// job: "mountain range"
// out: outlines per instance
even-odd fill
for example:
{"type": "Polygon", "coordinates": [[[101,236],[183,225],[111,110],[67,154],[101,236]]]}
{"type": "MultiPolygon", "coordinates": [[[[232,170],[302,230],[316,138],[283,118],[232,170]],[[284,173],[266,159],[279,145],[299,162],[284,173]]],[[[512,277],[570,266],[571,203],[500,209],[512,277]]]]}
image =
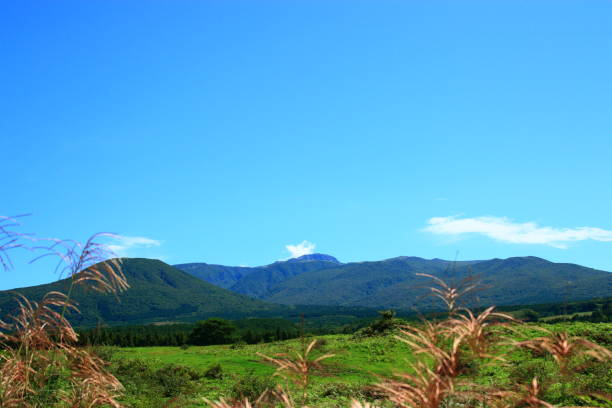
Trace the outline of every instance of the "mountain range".
{"type": "Polygon", "coordinates": [[[335,258],[325,254],[313,254],[294,259],[259,267],[228,267],[203,263],[180,264],[175,267],[203,280],[235,292],[270,302],[284,304],[311,304],[335,306],[364,306],[378,308],[410,309],[427,305],[429,300],[423,297],[427,292],[428,280],[416,274],[430,274],[451,282],[458,282],[470,276],[480,281],[481,287],[473,301],[485,305],[493,304],[508,305],[578,300],[610,296],[612,292],[612,274],[574,264],[555,263],[536,257],[516,257],[512,258],[456,262],[439,259],[426,259],[415,257],[397,257],[381,261],[342,263],[335,258]]]}
{"type": "MultiPolygon", "coordinates": [[[[391,308],[403,310],[440,308],[431,298],[426,296],[431,280],[416,274],[431,274],[450,283],[473,277],[482,283],[480,290],[469,299],[473,306],[510,305],[570,301],[612,296],[612,273],[572,264],[550,262],[541,258],[531,257],[454,262],[438,259],[426,259],[415,257],[399,257],[381,261],[342,263],[332,256],[321,254],[311,254],[258,267],[239,267],[194,263],[170,266],[162,261],[142,258],[122,258],[122,269],[131,287],[118,298],[79,288],[73,291],[73,297],[78,303],[81,314],[70,316],[76,326],[92,326],[101,322],[107,324],[138,324],[165,321],[193,321],[213,316],[229,318],[260,317],[296,317],[303,313],[318,315],[373,315],[377,309],[391,308]]],[[[52,283],[0,292],[0,318],[16,309],[15,291],[36,302],[48,291],[68,291],[70,278],[52,283]]]]}

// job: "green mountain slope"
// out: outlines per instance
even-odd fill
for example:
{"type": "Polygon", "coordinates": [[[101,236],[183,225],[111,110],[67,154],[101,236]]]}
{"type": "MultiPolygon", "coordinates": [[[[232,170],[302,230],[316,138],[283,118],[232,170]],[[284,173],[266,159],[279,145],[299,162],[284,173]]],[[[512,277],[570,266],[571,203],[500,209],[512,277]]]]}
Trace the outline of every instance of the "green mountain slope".
{"type": "Polygon", "coordinates": [[[318,254],[311,254],[298,258],[274,263],[269,265],[257,267],[236,267],[198,263],[182,264],[173,266],[196,277],[218,286],[229,289],[235,292],[254,297],[261,297],[267,294],[275,285],[307,272],[332,268],[341,265],[334,257],[318,254]]]}
{"type": "MultiPolygon", "coordinates": [[[[213,285],[157,260],[137,258],[124,258],[121,266],[131,288],[119,295],[119,302],[113,295],[105,295],[79,288],[73,292],[73,297],[78,303],[81,314],[73,314],[69,317],[74,324],[80,326],[94,325],[99,321],[109,324],[123,324],[170,320],[196,320],[213,316],[230,318],[265,315],[286,309],[282,306],[269,304],[262,301],[250,298],[213,285]]],[[[67,278],[54,283],[0,292],[0,317],[15,310],[14,292],[20,293],[31,300],[40,300],[44,294],[50,291],[58,291],[66,293],[70,282],[67,278]]]]}
{"type": "Polygon", "coordinates": [[[321,271],[336,267],[340,264],[336,262],[313,260],[305,260],[301,261],[291,260],[292,261],[279,262],[259,268],[243,278],[233,285],[230,290],[243,294],[255,297],[264,297],[274,286],[292,278],[313,271],[321,271]]]}
{"type": "Polygon", "coordinates": [[[559,264],[533,257],[526,257],[454,263],[441,260],[428,260],[412,257],[402,257],[376,262],[351,263],[328,269],[311,271],[294,277],[271,287],[269,291],[259,298],[275,303],[290,304],[314,304],[408,309],[416,306],[420,308],[432,306],[431,298],[422,298],[427,292],[428,279],[416,276],[415,273],[428,273],[449,281],[458,280],[468,275],[477,276],[486,288],[478,292],[478,297],[471,300],[476,304],[489,304],[506,305],[587,299],[612,296],[612,274],[572,264],[559,264]]]}
{"type": "MultiPolygon", "coordinates": [[[[112,325],[141,324],[159,321],[194,321],[213,316],[229,318],[270,317],[298,318],[302,313],[311,318],[333,315],[354,317],[376,315],[375,310],[389,308],[409,310],[414,307],[422,310],[440,307],[429,297],[423,297],[427,292],[428,279],[416,276],[416,273],[428,273],[442,278],[447,281],[459,280],[466,276],[477,276],[486,287],[471,301],[474,306],[561,302],[612,296],[612,274],[572,264],[559,264],[533,257],[524,257],[483,261],[453,262],[436,259],[430,260],[413,257],[400,257],[382,261],[343,264],[325,259],[297,259],[255,268],[226,267],[215,265],[195,264],[201,276],[213,277],[229,285],[235,292],[216,286],[157,260],[145,259],[123,259],[123,269],[131,288],[119,296],[119,303],[114,297],[78,288],[73,295],[82,313],[69,316],[76,326],[92,326],[99,322],[112,325]],[[237,291],[256,295],[259,299],[251,298],[237,291]]],[[[67,292],[70,280],[62,280],[49,284],[0,292],[0,318],[15,310],[14,292],[18,292],[33,300],[39,300],[49,291],[67,292]]]]}
{"type": "Polygon", "coordinates": [[[258,269],[259,268],[243,267],[227,266],[203,263],[187,263],[185,264],[181,264],[173,265],[173,267],[183,271],[190,275],[215,285],[226,289],[230,288],[240,280],[258,269]]]}

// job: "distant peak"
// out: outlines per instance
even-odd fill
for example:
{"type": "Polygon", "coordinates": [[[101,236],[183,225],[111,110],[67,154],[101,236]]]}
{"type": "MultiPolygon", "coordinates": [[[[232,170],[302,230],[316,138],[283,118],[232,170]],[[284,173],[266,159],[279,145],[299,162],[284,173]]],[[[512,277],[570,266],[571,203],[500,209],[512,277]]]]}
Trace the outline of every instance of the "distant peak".
{"type": "Polygon", "coordinates": [[[546,263],[550,263],[552,262],[545,259],[534,256],[514,256],[516,257],[500,258],[493,258],[488,261],[492,261],[508,263],[520,263],[533,262],[546,263]]]}
{"type": "Polygon", "coordinates": [[[288,260],[289,262],[312,261],[325,261],[329,262],[340,263],[335,257],[329,255],[317,253],[313,253],[315,254],[309,254],[288,260]]]}
{"type": "Polygon", "coordinates": [[[383,260],[386,261],[394,261],[398,260],[405,261],[422,261],[426,259],[418,257],[412,256],[397,256],[399,257],[390,258],[383,260]]]}

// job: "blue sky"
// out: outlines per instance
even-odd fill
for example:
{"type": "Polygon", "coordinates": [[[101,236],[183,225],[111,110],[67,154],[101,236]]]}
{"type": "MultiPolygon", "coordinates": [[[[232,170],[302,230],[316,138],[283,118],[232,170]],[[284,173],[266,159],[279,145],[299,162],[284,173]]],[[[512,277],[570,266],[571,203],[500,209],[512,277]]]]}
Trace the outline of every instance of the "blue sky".
{"type": "MultiPolygon", "coordinates": [[[[311,250],[334,255],[343,261],[377,260],[401,255],[465,259],[533,255],[612,271],[612,191],[610,187],[612,140],[612,3],[605,1],[368,1],[304,0],[298,1],[60,0],[6,2],[0,14],[0,117],[2,189],[0,215],[33,214],[22,221],[21,231],[84,241],[93,232],[108,231],[127,237],[110,244],[123,256],[158,257],[170,263],[202,261],[230,265],[261,265],[311,250]]],[[[32,254],[14,251],[15,270],[1,275],[0,290],[55,280],[48,263],[26,264],[32,254]]]]}

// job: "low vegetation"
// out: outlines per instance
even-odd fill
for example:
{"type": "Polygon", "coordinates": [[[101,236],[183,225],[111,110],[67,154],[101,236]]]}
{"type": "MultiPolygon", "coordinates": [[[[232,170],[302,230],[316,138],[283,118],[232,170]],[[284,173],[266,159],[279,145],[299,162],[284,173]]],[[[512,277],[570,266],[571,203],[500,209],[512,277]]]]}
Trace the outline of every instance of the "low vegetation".
{"type": "MultiPolygon", "coordinates": [[[[177,401],[186,406],[203,406],[202,397],[215,402],[223,398],[229,401],[246,397],[253,402],[267,389],[275,389],[278,384],[286,385],[282,377],[272,377],[276,368],[261,355],[274,356],[299,351],[303,344],[301,338],[283,341],[246,345],[193,346],[186,348],[172,347],[107,348],[112,356],[110,369],[122,382],[127,389],[122,400],[127,406],[163,406],[173,398],[163,396],[151,374],[144,375],[151,382],[146,386],[140,386],[139,365],[145,365],[153,372],[168,366],[185,367],[200,374],[200,378],[192,381],[192,386],[177,401]],[[119,367],[135,367],[131,372],[117,371],[119,367]]],[[[397,331],[381,335],[370,336],[352,335],[332,335],[320,336],[313,355],[334,354],[334,356],[321,362],[321,367],[311,373],[309,389],[309,407],[349,407],[352,398],[372,404],[385,406],[383,394],[373,386],[381,378],[391,378],[403,368],[417,362],[409,346],[396,338],[397,331]]],[[[563,391],[563,382],[553,356],[548,353],[509,344],[500,346],[507,349],[504,362],[489,364],[464,364],[459,380],[472,381],[484,390],[512,389],[515,384],[529,384],[537,375],[541,399],[557,406],[610,406],[601,395],[612,393],[612,372],[609,362],[590,361],[588,365],[573,373],[567,389],[563,391]]],[[[556,333],[566,332],[571,336],[580,337],[607,347],[612,347],[612,323],[567,322],[545,326],[549,330],[556,333]]],[[[509,342],[518,342],[542,337],[545,333],[533,324],[526,324],[503,330],[509,342]]],[[[572,360],[577,363],[584,357],[572,356],[572,360]]],[[[308,337],[307,344],[314,338],[308,337]]]]}

